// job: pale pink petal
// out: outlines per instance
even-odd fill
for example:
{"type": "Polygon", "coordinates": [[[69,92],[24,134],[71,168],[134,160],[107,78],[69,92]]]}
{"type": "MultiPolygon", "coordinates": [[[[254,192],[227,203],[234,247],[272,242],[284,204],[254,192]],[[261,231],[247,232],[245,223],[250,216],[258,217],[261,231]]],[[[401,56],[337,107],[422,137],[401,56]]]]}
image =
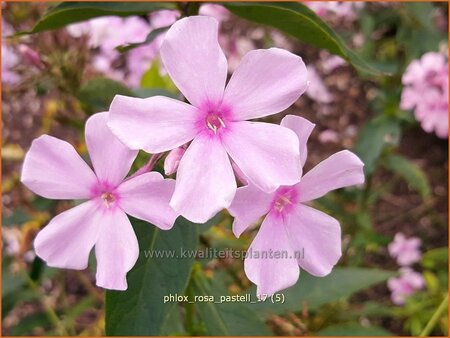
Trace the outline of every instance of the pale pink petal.
{"type": "Polygon", "coordinates": [[[109,117],[109,112],[95,114],[86,121],[85,133],[86,143],[91,161],[98,178],[102,181],[107,182],[112,185],[116,186],[121,183],[129,171],[133,162],[137,155],[138,150],[131,150],[127,147],[115,137],[107,126],[107,122],[109,117]]]}
{"type": "Polygon", "coordinates": [[[301,163],[302,167],[303,167],[306,161],[307,157],[307,142],[315,126],[315,124],[301,117],[292,115],[288,115],[283,118],[280,124],[281,125],[290,129],[295,132],[299,140],[299,147],[301,163]]]}
{"type": "Polygon", "coordinates": [[[230,125],[230,132],[223,135],[222,141],[226,149],[234,161],[250,181],[262,190],[268,192],[272,192],[282,185],[292,185],[298,183],[301,177],[301,170],[299,151],[299,142],[297,137],[294,132],[287,128],[273,124],[257,122],[250,122],[242,121],[230,125]]]}
{"type": "Polygon", "coordinates": [[[206,135],[199,135],[191,144],[184,155],[180,163],[177,174],[175,194],[174,192],[170,205],[184,217],[194,222],[200,223],[204,223],[221,210],[228,207],[231,203],[236,191],[236,183],[230,161],[225,150],[217,138],[206,135]]]}
{"type": "Polygon", "coordinates": [[[240,183],[244,185],[248,185],[249,183],[249,182],[247,178],[240,168],[235,164],[237,163],[232,162],[232,166],[235,176],[240,183]]]}
{"type": "Polygon", "coordinates": [[[324,276],[330,273],[333,267],[338,261],[342,254],[341,245],[341,229],[338,221],[322,212],[305,205],[299,204],[292,211],[285,216],[285,223],[288,235],[293,247],[293,250],[298,253],[298,264],[304,269],[314,276],[324,276]]]}
{"type": "Polygon", "coordinates": [[[193,139],[196,133],[195,127],[195,123],[198,113],[196,108],[180,101],[160,96],[156,96],[143,99],[116,95],[110,107],[110,115],[108,126],[115,135],[126,145],[132,149],[143,149],[150,153],[157,153],[170,150],[184,144],[193,139]]]}
{"type": "Polygon", "coordinates": [[[364,183],[363,162],[354,154],[347,150],[343,150],[332,155],[328,158],[321,162],[307,173],[302,179],[298,186],[299,190],[299,200],[302,202],[313,200],[323,196],[330,191],[348,186],[357,185],[364,183]]]}
{"type": "Polygon", "coordinates": [[[270,213],[263,222],[258,232],[248,250],[244,263],[244,269],[247,276],[251,281],[257,285],[257,295],[261,296],[265,295],[269,296],[279,291],[287,288],[295,284],[299,277],[300,270],[289,240],[288,234],[283,225],[283,218],[274,213],[270,213]]]}
{"type": "Polygon", "coordinates": [[[173,24],[165,36],[160,52],[163,63],[165,68],[176,85],[192,105],[199,107],[207,102],[215,104],[219,104],[222,100],[227,74],[227,62],[224,54],[218,42],[218,24],[217,20],[211,17],[201,16],[191,16],[180,20],[173,24]]]}
{"type": "Polygon", "coordinates": [[[236,237],[238,237],[251,225],[257,222],[259,218],[268,213],[275,195],[274,193],[265,193],[252,184],[238,188],[235,196],[228,210],[234,218],[233,227],[233,232],[236,237]]]}
{"type": "Polygon", "coordinates": [[[36,254],[47,263],[51,267],[74,269],[81,270],[87,268],[88,262],[89,254],[98,238],[102,220],[97,205],[94,201],[87,201],[54,217],[38,234],[34,242],[36,254]]]}
{"type": "Polygon", "coordinates": [[[253,50],[246,54],[232,76],[225,90],[224,99],[225,106],[229,106],[236,120],[244,120],[257,118],[281,112],[293,104],[303,93],[306,89],[307,77],[307,73],[306,68],[301,58],[285,50],[276,48],[272,48],[265,50],[253,50]]]}
{"type": "Polygon", "coordinates": [[[127,290],[127,285],[126,274],[135,264],[139,255],[139,247],[137,239],[132,226],[128,218],[124,212],[117,208],[112,210],[105,210],[102,216],[102,230],[98,240],[95,246],[95,251],[97,262],[96,284],[101,287],[108,289],[119,290],[127,290]]]}
{"type": "Polygon", "coordinates": [[[309,85],[306,91],[306,95],[316,102],[324,104],[328,104],[333,101],[333,97],[326,86],[323,80],[319,74],[316,70],[314,66],[307,66],[308,77],[308,81],[309,85]]]}
{"type": "Polygon", "coordinates": [[[25,157],[22,170],[21,182],[35,193],[46,198],[53,199],[88,199],[91,194],[91,188],[97,182],[97,178],[92,170],[69,143],[48,135],[43,135],[33,141],[30,149],[25,157]]]}
{"type": "Polygon", "coordinates": [[[128,214],[132,216],[149,222],[162,229],[166,230],[172,228],[178,215],[168,204],[173,194],[175,187],[175,181],[171,179],[164,179],[161,174],[154,172],[150,172],[129,179],[124,182],[118,187],[117,191],[120,198],[120,207],[128,214]]]}

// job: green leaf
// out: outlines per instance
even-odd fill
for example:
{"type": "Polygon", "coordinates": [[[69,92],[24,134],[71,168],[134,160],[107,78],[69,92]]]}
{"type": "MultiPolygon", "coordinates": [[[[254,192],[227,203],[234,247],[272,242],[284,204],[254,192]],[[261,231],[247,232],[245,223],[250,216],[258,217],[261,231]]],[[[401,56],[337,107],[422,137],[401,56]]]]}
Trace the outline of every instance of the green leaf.
{"type": "Polygon", "coordinates": [[[103,111],[108,111],[111,103],[115,95],[119,95],[134,96],[132,91],[121,83],[104,77],[98,77],[90,80],[83,86],[79,89],[78,98],[83,105],[85,110],[90,114],[103,111]]]}
{"type": "Polygon", "coordinates": [[[79,2],[63,2],[51,8],[47,12],[30,31],[17,33],[17,35],[29,34],[61,28],[73,23],[84,21],[92,18],[111,15],[123,17],[137,15],[144,15],[156,10],[165,9],[175,9],[175,4],[164,2],[79,2]]]}
{"type": "Polygon", "coordinates": [[[333,325],[325,328],[316,333],[317,336],[392,336],[393,334],[385,329],[381,327],[377,326],[363,326],[356,322],[351,322],[349,323],[345,323],[333,325]]]}
{"type": "Polygon", "coordinates": [[[415,164],[406,158],[393,154],[389,154],[383,158],[383,163],[384,167],[394,172],[403,178],[408,184],[412,188],[419,192],[422,198],[426,198],[430,196],[431,190],[428,180],[425,174],[420,167],[415,164]]]}
{"type": "Polygon", "coordinates": [[[132,89],[133,95],[134,97],[145,98],[153,96],[164,96],[176,99],[180,98],[172,92],[169,91],[165,89],[160,89],[138,88],[134,88],[136,89],[132,89]]]}
{"type": "Polygon", "coordinates": [[[193,289],[196,295],[201,296],[213,296],[215,301],[207,302],[196,302],[195,305],[198,309],[201,317],[206,326],[207,331],[209,335],[218,336],[260,336],[271,335],[271,333],[264,323],[259,317],[257,313],[246,303],[233,302],[224,302],[220,303],[220,298],[229,294],[226,288],[217,277],[210,282],[200,271],[193,274],[193,289]]]}
{"type": "Polygon", "coordinates": [[[161,328],[161,332],[160,335],[163,336],[174,336],[186,335],[183,324],[183,319],[181,313],[180,314],[181,307],[175,305],[170,312],[169,312],[163,325],[161,328]]]}
{"type": "Polygon", "coordinates": [[[385,147],[390,145],[395,146],[398,144],[400,137],[401,130],[399,120],[392,117],[384,115],[382,115],[367,122],[361,130],[354,149],[356,153],[361,159],[365,165],[364,170],[366,175],[371,175],[375,169],[377,161],[381,155],[385,147]]]}
{"type": "Polygon", "coordinates": [[[155,60],[152,64],[150,68],[143,74],[141,81],[141,87],[147,89],[164,89],[171,92],[176,93],[179,91],[168,75],[161,75],[160,70],[160,66],[158,60],[155,60]]]}
{"type": "Polygon", "coordinates": [[[423,29],[423,28],[431,31],[435,31],[435,28],[433,24],[433,13],[434,7],[432,3],[422,2],[415,2],[417,3],[410,2],[406,2],[401,5],[406,8],[409,18],[412,22],[410,23],[416,28],[423,29]]]}
{"type": "Polygon", "coordinates": [[[105,325],[106,335],[120,335],[124,336],[145,335],[160,335],[164,324],[176,304],[172,302],[164,303],[163,297],[170,294],[183,294],[188,282],[194,260],[194,257],[180,258],[180,250],[196,250],[198,243],[198,233],[197,226],[180,217],[179,216],[173,230],[163,231],[145,222],[134,219],[132,223],[139,241],[140,253],[136,266],[127,274],[128,289],[124,291],[106,291],[106,321],[105,325]],[[154,253],[166,253],[166,257],[157,257],[147,258],[150,252],[154,253]],[[174,257],[170,258],[170,253],[174,253],[174,257]]]}
{"type": "Polygon", "coordinates": [[[121,53],[123,53],[135,48],[148,44],[149,44],[157,37],[162,33],[166,31],[171,26],[166,26],[168,27],[163,27],[152,30],[147,36],[145,40],[141,42],[135,43],[130,43],[125,45],[117,46],[116,49],[121,53]]]}
{"type": "Polygon", "coordinates": [[[448,247],[440,247],[442,248],[437,248],[430,250],[426,252],[422,255],[422,263],[423,267],[430,269],[434,269],[435,270],[444,268],[448,266],[448,247]]]}
{"type": "Polygon", "coordinates": [[[440,43],[448,40],[447,35],[435,28],[437,27],[434,18],[434,7],[432,3],[422,2],[410,3],[405,1],[399,9],[402,21],[397,30],[396,39],[400,46],[406,49],[406,53],[409,60],[420,57],[425,53],[429,51],[438,50],[440,43]]]}
{"type": "Polygon", "coordinates": [[[395,273],[388,271],[376,269],[360,268],[335,268],[331,274],[323,278],[314,277],[302,270],[299,281],[292,287],[282,292],[284,295],[285,303],[273,303],[269,300],[252,305],[253,310],[267,314],[273,313],[280,314],[286,311],[300,311],[305,304],[309,310],[315,310],[321,305],[333,302],[343,298],[347,298],[357,292],[368,288],[382,282],[395,275],[395,273]]]}
{"type": "Polygon", "coordinates": [[[31,216],[23,209],[19,207],[19,208],[15,209],[12,214],[8,216],[2,215],[2,225],[5,226],[9,226],[20,225],[30,220],[31,216]]]}
{"type": "Polygon", "coordinates": [[[344,42],[328,25],[306,6],[300,3],[290,2],[243,2],[241,3],[226,3],[224,6],[236,15],[251,21],[261,24],[269,25],[306,43],[322,49],[326,49],[331,53],[340,56],[345,59],[358,69],[367,73],[375,75],[383,75],[380,71],[374,68],[346,46],[344,42]]]}

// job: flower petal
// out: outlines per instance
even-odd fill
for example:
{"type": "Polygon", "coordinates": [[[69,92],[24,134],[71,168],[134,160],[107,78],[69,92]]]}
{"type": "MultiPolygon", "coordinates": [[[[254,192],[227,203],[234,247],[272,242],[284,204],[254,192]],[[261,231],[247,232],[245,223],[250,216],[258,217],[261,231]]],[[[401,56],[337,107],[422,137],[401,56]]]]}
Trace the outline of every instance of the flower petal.
{"type": "Polygon", "coordinates": [[[171,229],[178,215],[168,204],[173,194],[175,187],[175,181],[171,179],[164,179],[161,174],[154,172],[149,172],[129,179],[124,182],[118,187],[117,191],[120,197],[120,207],[128,214],[134,217],[147,221],[164,230],[171,229]]]}
{"type": "Polygon", "coordinates": [[[88,119],[86,123],[85,132],[86,143],[93,166],[98,178],[114,186],[119,185],[127,175],[138,152],[137,150],[131,150],[127,147],[115,137],[107,126],[107,122],[109,117],[109,112],[95,114],[88,119]]]}
{"type": "Polygon", "coordinates": [[[269,213],[263,222],[258,232],[248,250],[244,263],[245,273],[250,280],[257,285],[257,296],[267,295],[269,296],[279,291],[289,287],[295,284],[299,277],[300,270],[289,240],[288,235],[282,223],[282,218],[274,213],[269,213]]]}
{"type": "Polygon", "coordinates": [[[80,270],[85,269],[88,265],[89,254],[91,250],[98,238],[99,232],[101,225],[101,221],[96,203],[92,201],[88,201],[79,205],[60,214],[53,218],[48,225],[43,228],[38,234],[34,242],[36,254],[47,263],[51,267],[74,269],[80,270]]]}
{"type": "Polygon", "coordinates": [[[217,20],[211,17],[201,16],[191,16],[180,20],[173,24],[166,34],[165,38],[160,50],[161,58],[166,69],[173,81],[190,103],[197,107],[204,105],[207,102],[215,104],[219,104],[222,99],[227,75],[227,62],[224,54],[218,42],[218,24],[217,20]]]}
{"type": "Polygon", "coordinates": [[[35,193],[46,198],[53,199],[86,199],[90,197],[92,186],[97,183],[97,178],[92,170],[69,143],[48,135],[43,135],[33,141],[30,149],[26,155],[23,166],[21,179],[22,183],[35,193]]]}
{"type": "Polygon", "coordinates": [[[238,188],[235,196],[228,210],[234,218],[233,227],[233,232],[236,237],[238,237],[251,225],[257,222],[259,218],[268,213],[270,209],[272,201],[274,197],[275,193],[265,193],[250,183],[249,185],[238,188]]]}
{"type": "Polygon", "coordinates": [[[316,125],[305,119],[298,116],[288,115],[282,119],[280,125],[288,128],[295,132],[299,140],[299,145],[300,157],[302,168],[306,162],[307,156],[307,142],[315,126],[316,125]]]}
{"type": "Polygon", "coordinates": [[[338,261],[342,254],[341,245],[341,229],[338,221],[322,212],[305,205],[299,204],[285,217],[285,224],[289,238],[295,251],[300,253],[297,258],[299,266],[315,276],[324,276],[330,273],[333,267],[338,261]]]}
{"type": "Polygon", "coordinates": [[[299,152],[299,142],[294,132],[284,127],[273,124],[257,122],[248,122],[244,121],[234,123],[230,125],[230,131],[223,135],[223,144],[233,160],[252,183],[265,192],[272,192],[282,185],[292,185],[298,183],[301,177],[301,171],[299,152]]]}
{"type": "Polygon", "coordinates": [[[307,73],[305,65],[300,57],[285,50],[276,48],[271,48],[266,50],[253,50],[246,54],[232,76],[225,90],[224,99],[224,105],[230,107],[236,120],[243,120],[252,119],[274,114],[282,111],[290,106],[305,92],[307,85],[307,73]]]}
{"type": "Polygon", "coordinates": [[[353,153],[347,150],[346,150],[335,153],[320,163],[304,175],[298,187],[299,191],[299,200],[302,202],[313,200],[323,196],[330,191],[344,187],[365,183],[364,182],[363,162],[353,153]]]}
{"type": "Polygon", "coordinates": [[[106,210],[103,215],[102,223],[102,230],[98,240],[95,246],[95,250],[97,262],[96,284],[101,287],[114,290],[127,290],[126,273],[130,271],[137,261],[139,254],[139,247],[137,239],[132,226],[128,218],[124,212],[117,208],[114,210],[106,210]]]}
{"type": "Polygon", "coordinates": [[[229,207],[235,194],[237,186],[230,161],[225,150],[217,138],[206,135],[200,135],[194,139],[181,160],[177,174],[175,193],[172,198],[170,205],[183,216],[191,221],[199,223],[204,223],[222,209],[229,207]]]}
{"type": "Polygon", "coordinates": [[[108,126],[115,135],[126,145],[132,149],[143,149],[150,153],[157,153],[167,151],[182,145],[193,139],[197,132],[195,126],[195,122],[197,118],[197,109],[190,105],[180,101],[160,96],[156,96],[143,99],[116,95],[110,107],[110,117],[108,126]]]}

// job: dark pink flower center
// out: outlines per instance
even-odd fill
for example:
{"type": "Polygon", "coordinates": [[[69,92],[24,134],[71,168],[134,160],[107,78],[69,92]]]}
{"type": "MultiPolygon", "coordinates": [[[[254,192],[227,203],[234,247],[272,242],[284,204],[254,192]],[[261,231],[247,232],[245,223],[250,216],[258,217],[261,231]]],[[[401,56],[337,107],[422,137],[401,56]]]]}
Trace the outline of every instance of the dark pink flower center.
{"type": "Polygon", "coordinates": [[[292,209],[294,205],[298,202],[298,198],[296,190],[291,187],[282,187],[278,189],[278,190],[273,201],[272,208],[275,212],[282,213],[287,212],[292,209]]]}
{"type": "Polygon", "coordinates": [[[287,196],[283,195],[276,200],[274,204],[274,208],[280,212],[282,212],[285,207],[292,204],[291,200],[287,197],[287,196]]]}
{"type": "Polygon", "coordinates": [[[99,201],[101,205],[107,209],[111,209],[118,204],[120,198],[116,190],[116,188],[107,182],[102,182],[100,181],[92,187],[91,192],[92,196],[91,198],[99,201]]]}
{"type": "Polygon", "coordinates": [[[206,127],[215,134],[222,128],[226,128],[225,120],[221,114],[217,112],[209,112],[206,116],[205,121],[206,127]]]}
{"type": "Polygon", "coordinates": [[[111,192],[105,192],[101,194],[101,198],[103,201],[103,205],[109,208],[113,207],[116,201],[116,196],[111,192]]]}
{"type": "Polygon", "coordinates": [[[199,108],[199,112],[198,119],[196,122],[196,126],[199,132],[208,134],[211,137],[221,137],[223,133],[231,131],[232,123],[234,121],[231,109],[227,106],[222,103],[218,103],[204,102],[199,108]]]}

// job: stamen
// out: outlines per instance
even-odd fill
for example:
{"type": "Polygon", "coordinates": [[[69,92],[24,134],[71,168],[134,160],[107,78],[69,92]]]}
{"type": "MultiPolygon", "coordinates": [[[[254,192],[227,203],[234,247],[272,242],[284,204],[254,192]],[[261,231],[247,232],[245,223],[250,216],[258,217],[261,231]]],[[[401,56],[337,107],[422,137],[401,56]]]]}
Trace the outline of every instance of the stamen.
{"type": "Polygon", "coordinates": [[[292,203],[287,197],[283,195],[284,196],[282,196],[279,198],[287,204],[292,204],[292,203]]]}
{"type": "Polygon", "coordinates": [[[283,205],[283,204],[278,201],[274,203],[274,205],[277,210],[281,212],[282,211],[284,206],[283,205]]]}
{"type": "Polygon", "coordinates": [[[223,120],[219,117],[218,118],[218,119],[222,127],[225,128],[226,126],[223,120]]]}
{"type": "Polygon", "coordinates": [[[279,196],[273,205],[273,206],[277,211],[282,212],[286,206],[293,204],[292,203],[292,201],[286,195],[282,195],[280,196],[279,196]]]}
{"type": "Polygon", "coordinates": [[[109,192],[104,192],[106,193],[102,193],[101,198],[103,199],[104,203],[107,208],[111,208],[114,205],[115,201],[116,200],[114,195],[113,194],[109,192]]]}
{"type": "Polygon", "coordinates": [[[208,121],[207,124],[208,128],[214,132],[215,135],[217,132],[217,127],[211,124],[212,123],[208,121]]]}
{"type": "Polygon", "coordinates": [[[224,120],[221,115],[214,112],[208,114],[205,120],[205,123],[208,129],[210,129],[214,134],[218,134],[217,133],[220,128],[225,128],[226,126],[224,120]]]}

